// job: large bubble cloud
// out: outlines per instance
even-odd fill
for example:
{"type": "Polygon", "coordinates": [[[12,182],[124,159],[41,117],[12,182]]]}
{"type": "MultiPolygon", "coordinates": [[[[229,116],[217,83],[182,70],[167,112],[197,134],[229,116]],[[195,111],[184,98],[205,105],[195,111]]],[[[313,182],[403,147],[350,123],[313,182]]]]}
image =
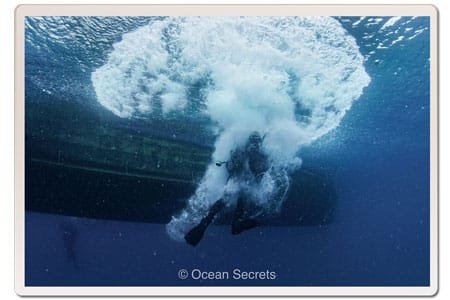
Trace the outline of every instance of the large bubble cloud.
{"type": "MultiPolygon", "coordinates": [[[[152,23],[124,35],[122,40],[114,45],[106,63],[92,74],[92,81],[99,103],[122,118],[150,118],[158,106],[163,114],[186,113],[190,104],[201,108],[201,113],[206,114],[216,126],[217,136],[212,160],[227,160],[232,150],[244,143],[252,131],[258,131],[265,135],[263,147],[270,157],[273,168],[281,171],[267,180],[268,193],[273,192],[275,177],[284,174],[301,162],[297,155],[298,150],[336,127],[355,100],[359,98],[370,79],[363,66],[363,58],[353,37],[346,32],[337,20],[329,17],[170,17],[152,23]],[[202,91],[192,98],[190,91],[197,86],[202,91]]],[[[187,208],[168,225],[168,230],[174,238],[180,238],[190,223],[197,221],[211,204],[222,196],[225,190],[230,189],[225,170],[211,165],[208,169],[195,194],[189,199],[187,208]]]]}

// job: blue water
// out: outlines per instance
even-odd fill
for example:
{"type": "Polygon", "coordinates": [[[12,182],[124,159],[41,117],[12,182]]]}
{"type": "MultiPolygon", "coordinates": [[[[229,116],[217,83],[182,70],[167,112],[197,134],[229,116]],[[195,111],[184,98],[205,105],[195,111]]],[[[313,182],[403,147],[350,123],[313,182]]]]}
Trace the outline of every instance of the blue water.
{"type": "MultiPolygon", "coordinates": [[[[305,286],[428,286],[430,281],[429,212],[429,19],[422,17],[414,18],[404,17],[388,27],[381,28],[391,18],[340,18],[336,18],[345,30],[354,37],[364,60],[364,67],[371,81],[337,127],[302,149],[301,156],[304,166],[326,170],[333,181],[337,196],[333,222],[324,225],[312,226],[259,227],[237,236],[230,235],[228,225],[214,225],[209,228],[202,242],[195,248],[169,238],[164,225],[94,219],[26,211],[25,222],[25,282],[29,286],[76,285],[294,285],[305,286]],[[196,270],[232,272],[236,268],[245,271],[272,271],[277,273],[275,280],[199,280],[178,278],[178,269],[196,270]]],[[[26,20],[26,103],[42,103],[49,94],[59,101],[75,102],[83,109],[96,111],[109,116],[111,122],[125,122],[98,103],[91,79],[91,73],[106,63],[115,43],[121,41],[123,35],[151,22],[152,18],[129,18],[125,19],[89,18],[35,19],[26,20]]],[[[190,127],[153,127],[154,133],[194,140],[200,144],[213,145],[211,132],[203,129],[191,137],[190,127]]],[[[205,118],[191,119],[187,116],[178,116],[197,127],[204,128],[205,118]]],[[[147,120],[126,121],[126,126],[146,128],[147,120]]]]}

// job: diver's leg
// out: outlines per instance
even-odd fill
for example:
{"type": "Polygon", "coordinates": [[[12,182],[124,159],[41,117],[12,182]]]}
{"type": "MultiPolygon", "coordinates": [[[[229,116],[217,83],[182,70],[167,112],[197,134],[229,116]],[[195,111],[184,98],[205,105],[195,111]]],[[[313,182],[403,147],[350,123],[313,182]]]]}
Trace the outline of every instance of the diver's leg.
{"type": "Polygon", "coordinates": [[[244,199],[242,194],[241,192],[238,196],[235,210],[234,212],[233,221],[241,220],[243,218],[244,210],[245,202],[244,204],[244,199]]]}
{"type": "Polygon", "coordinates": [[[234,234],[238,234],[242,231],[240,225],[242,221],[243,216],[244,212],[244,202],[243,198],[241,194],[239,194],[236,205],[231,226],[231,231],[234,236],[234,234]]]}
{"type": "Polygon", "coordinates": [[[225,202],[223,199],[219,199],[221,200],[216,201],[210,209],[207,215],[201,221],[198,225],[193,228],[186,234],[184,238],[187,243],[193,246],[195,246],[199,243],[203,236],[207,228],[212,222],[217,214],[225,207],[225,202]]]}
{"type": "Polygon", "coordinates": [[[242,194],[240,194],[238,198],[234,215],[231,228],[232,235],[236,235],[246,230],[252,229],[253,228],[259,225],[259,224],[255,219],[249,218],[244,218],[245,206],[245,202],[244,198],[242,194]]]}

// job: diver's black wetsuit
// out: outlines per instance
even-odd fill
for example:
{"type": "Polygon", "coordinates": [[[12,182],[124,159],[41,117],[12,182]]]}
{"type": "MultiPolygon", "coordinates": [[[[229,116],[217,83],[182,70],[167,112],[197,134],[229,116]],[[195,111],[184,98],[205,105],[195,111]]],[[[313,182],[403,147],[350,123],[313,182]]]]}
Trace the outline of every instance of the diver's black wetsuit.
{"type": "MultiPolygon", "coordinates": [[[[269,163],[267,155],[262,150],[262,139],[258,132],[253,132],[250,136],[246,145],[242,148],[238,148],[232,152],[230,158],[226,163],[226,167],[229,175],[228,180],[231,178],[245,178],[254,180],[259,183],[263,175],[269,168],[269,163]]],[[[201,220],[199,224],[192,229],[185,235],[185,239],[188,244],[195,246],[200,242],[207,228],[212,222],[218,213],[226,206],[224,199],[220,199],[212,205],[207,215],[201,220]]],[[[257,220],[244,217],[247,207],[246,195],[239,191],[231,228],[232,234],[238,234],[246,230],[253,228],[258,225],[257,220]]]]}

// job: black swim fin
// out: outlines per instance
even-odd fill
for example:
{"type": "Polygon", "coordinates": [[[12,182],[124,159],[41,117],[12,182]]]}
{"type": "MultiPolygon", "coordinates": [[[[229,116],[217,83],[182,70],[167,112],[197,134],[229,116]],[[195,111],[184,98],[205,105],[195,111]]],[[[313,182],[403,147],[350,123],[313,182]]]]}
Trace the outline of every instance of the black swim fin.
{"type": "Polygon", "coordinates": [[[205,231],[206,231],[207,225],[203,222],[202,222],[196,226],[187,233],[184,238],[187,243],[193,246],[195,246],[199,243],[203,236],[205,231]]]}
{"type": "Polygon", "coordinates": [[[254,219],[250,218],[246,218],[244,217],[245,209],[245,202],[244,198],[240,196],[237,200],[237,203],[233,219],[231,226],[231,233],[234,235],[240,234],[242,232],[253,228],[259,225],[259,222],[254,219]]]}
{"type": "Polygon", "coordinates": [[[218,213],[225,207],[225,203],[222,199],[220,200],[219,200],[211,207],[207,216],[203,218],[199,224],[193,228],[186,234],[184,238],[187,243],[193,246],[196,246],[200,241],[202,239],[205,232],[207,228],[212,222],[217,213],[218,213]]]}
{"type": "Polygon", "coordinates": [[[244,231],[247,230],[251,229],[259,225],[259,222],[254,219],[247,219],[243,220],[239,219],[237,219],[233,221],[231,228],[232,234],[235,235],[239,234],[244,231]]]}

